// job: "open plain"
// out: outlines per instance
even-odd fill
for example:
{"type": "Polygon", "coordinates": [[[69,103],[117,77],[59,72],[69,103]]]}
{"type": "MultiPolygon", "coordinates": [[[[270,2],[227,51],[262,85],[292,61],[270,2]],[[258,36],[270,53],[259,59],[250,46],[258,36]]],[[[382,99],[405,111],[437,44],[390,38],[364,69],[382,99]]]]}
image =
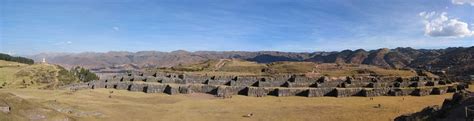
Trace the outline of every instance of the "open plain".
{"type": "MultiPolygon", "coordinates": [[[[212,95],[195,93],[191,94],[170,95],[164,94],[148,94],[141,92],[133,92],[122,90],[100,89],[80,90],[75,92],[63,90],[12,89],[2,89],[0,93],[10,93],[38,105],[43,108],[55,110],[71,119],[82,121],[99,120],[115,121],[118,120],[209,120],[275,120],[345,120],[382,121],[391,120],[400,115],[419,111],[427,106],[436,105],[441,105],[445,98],[450,98],[453,94],[422,96],[424,97],[410,96],[383,96],[370,98],[364,97],[349,97],[345,98],[327,97],[310,98],[294,96],[288,97],[280,97],[268,96],[263,98],[259,97],[251,97],[239,95],[224,99],[216,97],[212,95]],[[251,117],[243,117],[250,113],[254,115],[251,117]]],[[[0,113],[0,117],[4,117],[4,114],[0,113]]],[[[15,104],[10,108],[15,109],[15,104]]]]}

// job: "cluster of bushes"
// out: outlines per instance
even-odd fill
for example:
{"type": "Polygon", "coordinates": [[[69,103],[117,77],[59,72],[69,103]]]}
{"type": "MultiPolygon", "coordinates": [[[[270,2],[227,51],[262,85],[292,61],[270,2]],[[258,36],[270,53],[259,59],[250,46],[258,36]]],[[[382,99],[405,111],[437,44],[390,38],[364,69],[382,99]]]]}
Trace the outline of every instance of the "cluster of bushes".
{"type": "Polygon", "coordinates": [[[57,66],[58,70],[59,68],[58,76],[58,80],[59,80],[64,84],[69,84],[73,83],[77,81],[77,76],[73,73],[58,65],[57,66]]]}
{"type": "Polygon", "coordinates": [[[7,54],[0,53],[0,60],[10,61],[22,63],[29,64],[34,64],[34,61],[32,59],[21,57],[17,57],[11,56],[7,54]]]}
{"type": "Polygon", "coordinates": [[[70,70],[70,74],[71,73],[77,77],[78,77],[79,81],[84,82],[88,82],[93,80],[97,80],[100,78],[97,75],[91,72],[87,69],[86,69],[78,66],[73,68],[70,70]]]}

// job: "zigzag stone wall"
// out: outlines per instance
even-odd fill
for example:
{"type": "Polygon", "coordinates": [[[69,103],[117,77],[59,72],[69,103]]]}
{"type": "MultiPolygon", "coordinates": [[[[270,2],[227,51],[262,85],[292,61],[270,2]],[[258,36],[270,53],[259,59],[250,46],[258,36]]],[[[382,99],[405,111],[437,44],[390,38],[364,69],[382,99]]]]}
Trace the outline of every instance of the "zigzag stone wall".
{"type": "Polygon", "coordinates": [[[328,77],[314,78],[308,78],[300,76],[291,75],[287,76],[263,77],[251,76],[204,76],[188,75],[172,74],[157,73],[149,75],[141,74],[129,74],[117,76],[107,79],[98,80],[86,83],[71,85],[70,89],[84,89],[88,88],[92,89],[103,88],[107,88],[149,93],[164,93],[172,95],[177,94],[202,93],[212,94],[220,97],[229,98],[233,95],[243,95],[256,97],[275,96],[281,97],[288,96],[296,96],[317,97],[328,96],[339,97],[362,96],[368,97],[379,96],[401,96],[412,95],[416,96],[437,95],[453,92],[467,88],[467,85],[450,82],[432,78],[420,77],[407,78],[391,77],[375,78],[377,77],[346,77],[332,78],[328,77]]]}

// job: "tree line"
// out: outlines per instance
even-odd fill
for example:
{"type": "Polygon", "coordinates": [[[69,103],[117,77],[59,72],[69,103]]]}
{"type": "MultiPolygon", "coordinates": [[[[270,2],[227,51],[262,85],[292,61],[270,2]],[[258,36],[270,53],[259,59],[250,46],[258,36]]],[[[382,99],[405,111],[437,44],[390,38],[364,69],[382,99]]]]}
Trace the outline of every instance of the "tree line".
{"type": "Polygon", "coordinates": [[[11,61],[21,63],[30,64],[34,64],[34,60],[27,58],[23,57],[19,57],[11,56],[7,54],[0,53],[0,60],[11,61]]]}

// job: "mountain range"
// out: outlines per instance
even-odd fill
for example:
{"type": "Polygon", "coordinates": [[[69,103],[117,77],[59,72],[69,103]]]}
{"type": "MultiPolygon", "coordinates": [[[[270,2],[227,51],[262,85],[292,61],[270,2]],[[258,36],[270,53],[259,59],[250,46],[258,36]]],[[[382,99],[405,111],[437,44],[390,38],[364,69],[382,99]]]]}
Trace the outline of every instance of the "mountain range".
{"type": "Polygon", "coordinates": [[[474,46],[472,47],[455,47],[443,49],[428,49],[398,48],[390,49],[384,48],[373,50],[365,50],[361,49],[355,50],[345,50],[337,52],[289,52],[267,51],[247,52],[249,51],[202,51],[190,52],[182,50],[169,52],[149,51],[129,52],[117,51],[102,53],[89,52],[79,53],[44,53],[28,56],[38,62],[44,57],[50,63],[58,64],[66,67],[81,66],[92,69],[106,69],[110,68],[133,69],[138,69],[152,67],[169,67],[179,65],[198,63],[209,60],[234,58],[262,63],[270,63],[280,61],[305,61],[323,63],[341,63],[362,64],[373,65],[385,68],[400,69],[422,69],[436,71],[445,71],[452,75],[461,76],[474,75],[474,46]]]}

